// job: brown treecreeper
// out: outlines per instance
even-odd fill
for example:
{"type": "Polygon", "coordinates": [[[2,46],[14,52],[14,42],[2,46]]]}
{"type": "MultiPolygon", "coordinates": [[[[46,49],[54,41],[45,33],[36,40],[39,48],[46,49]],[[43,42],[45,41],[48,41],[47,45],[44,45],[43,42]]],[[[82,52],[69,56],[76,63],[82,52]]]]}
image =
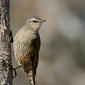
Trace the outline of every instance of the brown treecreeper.
{"type": "Polygon", "coordinates": [[[15,35],[13,44],[14,50],[14,54],[19,65],[21,65],[24,70],[25,73],[26,71],[27,79],[28,79],[30,84],[33,85],[35,85],[35,81],[36,69],[38,65],[39,56],[40,42],[39,30],[42,23],[46,21],[44,20],[43,20],[35,16],[34,16],[30,18],[26,21],[26,22],[24,26],[20,29],[18,33],[15,34],[17,35],[15,35]]]}

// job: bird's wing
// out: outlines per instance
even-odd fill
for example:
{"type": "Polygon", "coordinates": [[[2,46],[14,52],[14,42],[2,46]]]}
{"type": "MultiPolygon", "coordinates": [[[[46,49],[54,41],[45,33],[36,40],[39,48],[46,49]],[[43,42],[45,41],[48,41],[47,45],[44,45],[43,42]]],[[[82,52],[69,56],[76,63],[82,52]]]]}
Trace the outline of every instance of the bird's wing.
{"type": "Polygon", "coordinates": [[[39,34],[37,38],[33,40],[32,44],[33,48],[33,56],[32,57],[33,65],[35,69],[35,75],[36,73],[36,69],[38,65],[39,55],[40,43],[41,45],[39,34]]]}

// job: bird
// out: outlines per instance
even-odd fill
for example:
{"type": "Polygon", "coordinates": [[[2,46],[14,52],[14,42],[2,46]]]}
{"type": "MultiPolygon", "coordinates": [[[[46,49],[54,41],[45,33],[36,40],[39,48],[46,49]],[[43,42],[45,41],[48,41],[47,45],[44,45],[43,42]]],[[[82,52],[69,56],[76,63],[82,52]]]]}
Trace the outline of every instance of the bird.
{"type": "Polygon", "coordinates": [[[30,85],[35,85],[35,81],[36,71],[38,66],[39,58],[39,52],[41,44],[40,36],[39,34],[39,30],[43,22],[47,21],[45,20],[44,20],[36,16],[31,16],[33,17],[28,18],[25,23],[21,28],[16,34],[14,37],[13,43],[14,53],[16,59],[20,67],[21,64],[21,66],[24,70],[25,74],[26,72],[27,80],[29,81],[30,85]]]}

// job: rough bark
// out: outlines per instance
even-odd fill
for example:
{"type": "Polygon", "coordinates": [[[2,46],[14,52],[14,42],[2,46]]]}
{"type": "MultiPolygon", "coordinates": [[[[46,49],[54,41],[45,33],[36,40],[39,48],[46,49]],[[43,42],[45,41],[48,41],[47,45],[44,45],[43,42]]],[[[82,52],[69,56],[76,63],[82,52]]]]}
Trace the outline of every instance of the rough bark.
{"type": "Polygon", "coordinates": [[[3,85],[12,85],[13,73],[12,63],[11,54],[11,50],[10,35],[10,25],[9,12],[10,0],[0,0],[0,84],[3,85]]]}

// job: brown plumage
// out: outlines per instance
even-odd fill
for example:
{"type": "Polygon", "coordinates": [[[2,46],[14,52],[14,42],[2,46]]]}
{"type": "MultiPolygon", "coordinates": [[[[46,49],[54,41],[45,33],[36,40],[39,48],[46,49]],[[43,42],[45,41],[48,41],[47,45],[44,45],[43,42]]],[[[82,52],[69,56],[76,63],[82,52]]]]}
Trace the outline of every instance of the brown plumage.
{"type": "Polygon", "coordinates": [[[45,20],[43,20],[39,18],[34,16],[34,17],[29,18],[26,22],[25,24],[19,31],[15,36],[14,39],[13,48],[14,46],[14,52],[16,59],[19,64],[20,65],[21,65],[24,70],[24,72],[26,72],[27,77],[29,81],[30,85],[35,85],[35,81],[36,69],[38,65],[39,56],[40,44],[40,37],[38,31],[41,25],[45,20]]]}

